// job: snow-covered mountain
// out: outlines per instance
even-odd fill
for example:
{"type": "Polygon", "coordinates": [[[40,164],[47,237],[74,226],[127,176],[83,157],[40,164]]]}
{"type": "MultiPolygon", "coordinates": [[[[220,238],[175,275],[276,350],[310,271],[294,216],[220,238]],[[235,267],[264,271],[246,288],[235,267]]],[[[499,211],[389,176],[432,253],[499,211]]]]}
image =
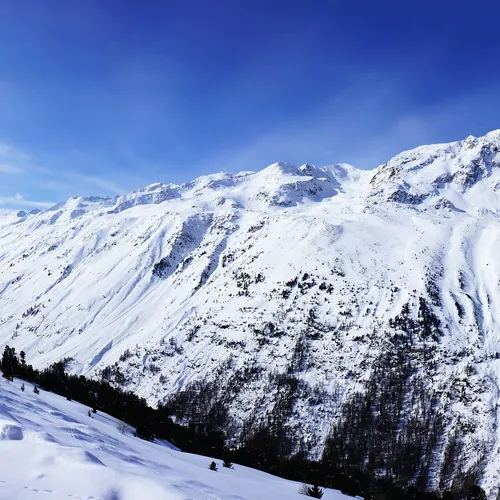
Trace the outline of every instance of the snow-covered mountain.
{"type": "MultiPolygon", "coordinates": [[[[99,413],[89,418],[86,406],[43,391],[35,396],[29,383],[24,393],[20,391],[21,382],[16,380],[10,383],[0,377],[0,451],[2,458],[0,473],[0,499],[5,500],[36,500],[43,498],[54,500],[80,499],[85,500],[137,500],[146,498],[150,500],[259,500],[272,498],[285,500],[307,498],[298,493],[299,484],[239,465],[230,470],[221,466],[217,472],[208,470],[209,458],[180,452],[162,440],[152,443],[133,437],[133,430],[108,415],[99,413]]],[[[323,498],[327,500],[346,500],[352,498],[327,488],[323,498]]]]}
{"type": "MultiPolygon", "coordinates": [[[[447,488],[460,471],[478,475],[492,495],[499,487],[500,439],[498,417],[500,371],[500,263],[500,131],[445,145],[425,146],[401,154],[373,171],[362,171],[345,164],[323,167],[277,163],[259,171],[204,176],[184,185],[155,184],[118,198],[73,198],[39,214],[0,214],[0,340],[27,352],[29,360],[40,366],[71,356],[73,372],[106,376],[157,403],[180,391],[196,406],[223,403],[235,435],[248,423],[273,422],[293,437],[291,446],[319,457],[327,437],[342,435],[343,446],[356,436],[341,433],[340,422],[364,404],[358,395],[367,393],[381,409],[374,418],[387,418],[395,431],[373,441],[375,447],[402,442],[398,429],[420,429],[404,439],[418,441],[420,481],[430,488],[447,488]]],[[[179,419],[188,411],[176,398],[179,419]]]]}

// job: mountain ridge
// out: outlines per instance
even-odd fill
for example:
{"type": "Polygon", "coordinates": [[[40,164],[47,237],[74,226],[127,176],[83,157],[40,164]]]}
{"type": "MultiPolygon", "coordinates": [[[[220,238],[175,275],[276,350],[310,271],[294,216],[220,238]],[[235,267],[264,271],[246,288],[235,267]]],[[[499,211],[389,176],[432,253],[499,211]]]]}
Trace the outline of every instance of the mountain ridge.
{"type": "MultiPolygon", "coordinates": [[[[157,184],[112,199],[74,198],[40,213],[18,218],[15,213],[0,217],[0,339],[21,350],[39,367],[70,356],[72,372],[105,377],[146,397],[150,403],[170,403],[178,420],[207,418],[204,412],[224,408],[220,418],[237,438],[248,426],[265,422],[288,436],[290,449],[318,457],[329,447],[345,460],[358,437],[355,425],[343,427],[348,415],[370,413],[370,428],[386,427],[405,430],[404,441],[419,458],[406,476],[432,489],[444,489],[461,476],[479,474],[491,495],[496,495],[499,482],[498,388],[500,379],[499,294],[500,268],[497,257],[500,234],[498,187],[500,183],[500,131],[482,137],[406,151],[371,172],[343,164],[330,167],[276,163],[256,173],[212,174],[181,185],[157,184]],[[382,411],[372,415],[366,407],[367,394],[382,411]],[[460,459],[451,470],[446,469],[455,453],[460,459]]],[[[366,457],[378,449],[384,459],[373,468],[378,474],[391,469],[406,452],[396,431],[366,438],[366,457]],[[392,458],[379,450],[394,449],[392,458]]]]}
{"type": "MultiPolygon", "coordinates": [[[[401,152],[388,162],[370,170],[364,170],[345,163],[317,167],[306,163],[300,167],[284,162],[277,162],[259,171],[244,171],[236,173],[221,172],[201,176],[191,181],[180,184],[163,183],[157,182],[124,195],[112,197],[74,197],[64,202],[60,202],[44,211],[55,211],[71,203],[81,205],[97,204],[97,208],[113,207],[112,210],[119,211],[143,204],[155,204],[177,198],[197,196],[204,190],[215,190],[225,187],[234,188],[245,182],[262,187],[262,184],[293,184],[292,179],[296,178],[295,183],[301,181],[307,185],[307,178],[326,181],[324,185],[332,184],[325,197],[336,195],[335,188],[342,189],[342,179],[352,184],[357,181],[364,185],[361,179],[371,177],[370,186],[364,195],[374,197],[386,194],[385,190],[393,187],[395,179],[401,183],[400,189],[388,194],[389,201],[406,202],[413,204],[420,204],[431,194],[436,194],[448,184],[455,182],[455,187],[463,191],[474,186],[478,175],[483,179],[497,173],[492,171],[491,163],[498,166],[499,160],[500,129],[492,131],[480,138],[470,136],[461,141],[422,146],[401,152]],[[434,163],[438,171],[433,179],[413,179],[413,184],[402,177],[412,172],[424,171],[434,163]],[[419,187],[423,189],[428,188],[427,192],[411,195],[410,190],[419,187]],[[468,165],[476,165],[476,171],[464,169],[468,165]],[[478,165],[482,160],[484,171],[478,165]],[[478,154],[474,158],[474,152],[479,149],[478,154]]],[[[36,215],[39,211],[31,211],[20,216],[36,215]]],[[[495,189],[499,189],[495,174],[495,189]]],[[[285,204],[299,201],[285,200],[285,204]]]]}

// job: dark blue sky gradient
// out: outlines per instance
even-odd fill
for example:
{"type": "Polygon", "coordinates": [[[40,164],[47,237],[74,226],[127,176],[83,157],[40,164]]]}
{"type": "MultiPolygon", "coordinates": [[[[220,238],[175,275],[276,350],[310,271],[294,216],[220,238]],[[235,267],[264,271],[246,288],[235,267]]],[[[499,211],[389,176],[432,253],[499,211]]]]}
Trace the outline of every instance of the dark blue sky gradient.
{"type": "Polygon", "coordinates": [[[345,161],[364,168],[373,168],[401,150],[427,142],[443,142],[483,133],[500,126],[500,32],[498,25],[500,6],[495,2],[460,3],[446,0],[430,2],[354,1],[275,2],[228,0],[220,1],[34,0],[3,0],[0,4],[0,146],[0,205],[13,206],[16,192],[26,200],[53,201],[77,194],[113,194],[156,181],[181,182],[212,171],[256,170],[278,160],[324,164],[345,161]]]}

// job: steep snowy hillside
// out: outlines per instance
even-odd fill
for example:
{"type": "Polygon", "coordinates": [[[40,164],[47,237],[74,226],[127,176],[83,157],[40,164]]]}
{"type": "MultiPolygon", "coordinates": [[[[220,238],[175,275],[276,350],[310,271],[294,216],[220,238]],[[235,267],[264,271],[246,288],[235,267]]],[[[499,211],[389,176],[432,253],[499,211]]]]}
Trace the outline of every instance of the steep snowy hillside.
{"type": "MultiPolygon", "coordinates": [[[[293,499],[308,498],[297,493],[300,485],[251,469],[236,465],[231,470],[221,467],[216,472],[208,470],[209,458],[179,452],[164,442],[150,443],[134,437],[126,425],[122,433],[119,421],[100,413],[89,417],[85,406],[45,392],[35,395],[29,383],[24,393],[20,391],[21,381],[10,382],[0,378],[0,451],[2,458],[0,473],[0,499],[8,500],[55,499],[136,500],[142,499],[157,500],[234,500],[293,499]]],[[[324,499],[339,500],[352,498],[331,490],[325,490],[324,499]]]]}
{"type": "Polygon", "coordinates": [[[360,171],[345,164],[321,168],[277,163],[255,173],[209,175],[183,185],[155,184],[120,198],[73,198],[39,214],[0,215],[0,340],[23,350],[38,367],[71,356],[73,372],[105,377],[146,397],[151,402],[168,401],[179,420],[205,419],[212,408],[226,408],[219,418],[237,439],[243,430],[259,421],[290,437],[290,452],[301,450],[316,458],[323,452],[326,438],[340,460],[353,461],[349,446],[356,447],[368,428],[382,430],[365,439],[359,461],[381,474],[398,467],[409,452],[416,457],[401,475],[429,488],[447,488],[456,477],[483,478],[483,484],[495,495],[499,484],[500,437],[497,422],[500,375],[500,260],[500,198],[500,131],[486,136],[402,153],[374,171],[360,171]],[[354,423],[352,415],[369,414],[369,420],[354,423]],[[382,458],[372,463],[366,458],[376,449],[382,458]]]}

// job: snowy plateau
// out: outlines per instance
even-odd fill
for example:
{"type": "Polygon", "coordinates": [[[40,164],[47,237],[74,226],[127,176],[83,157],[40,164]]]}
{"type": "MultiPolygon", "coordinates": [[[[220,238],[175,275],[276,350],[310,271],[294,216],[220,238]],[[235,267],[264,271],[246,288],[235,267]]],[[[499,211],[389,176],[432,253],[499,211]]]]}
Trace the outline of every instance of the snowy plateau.
{"type": "MultiPolygon", "coordinates": [[[[333,428],[340,432],[346,414],[358,414],[365,393],[384,411],[374,412],[373,427],[382,413],[391,430],[421,427],[419,475],[428,489],[445,489],[459,475],[472,470],[493,499],[500,484],[500,431],[498,420],[500,397],[500,130],[482,136],[448,144],[424,146],[400,154],[372,171],[360,170],[345,164],[321,167],[276,163],[260,171],[206,175],[184,185],[156,184],[116,198],[72,198],[40,213],[0,213],[0,341],[26,352],[28,360],[38,368],[69,357],[71,373],[105,378],[146,398],[151,405],[185,396],[194,406],[218,404],[227,408],[226,425],[237,436],[248,424],[275,421],[291,436],[293,446],[318,459],[333,428]],[[196,401],[196,395],[209,393],[211,399],[196,401]]],[[[397,434],[365,438],[375,446],[396,446],[397,434]]],[[[342,444],[357,438],[344,432],[342,444]]],[[[178,420],[189,417],[179,405],[178,420]]],[[[166,450],[180,465],[185,460],[166,450]]]]}
{"type": "MultiPolygon", "coordinates": [[[[2,458],[0,476],[0,499],[5,500],[140,500],[287,500],[307,498],[297,493],[300,484],[281,479],[259,471],[235,465],[233,469],[220,468],[215,472],[208,469],[210,458],[182,453],[165,442],[149,443],[132,436],[134,430],[127,427],[120,429],[119,421],[99,412],[91,417],[87,415],[88,407],[44,391],[35,396],[31,384],[25,384],[25,392],[20,391],[21,381],[8,382],[0,378],[0,453],[2,458]]],[[[348,500],[353,498],[331,490],[325,490],[324,500],[348,500]]]]}

